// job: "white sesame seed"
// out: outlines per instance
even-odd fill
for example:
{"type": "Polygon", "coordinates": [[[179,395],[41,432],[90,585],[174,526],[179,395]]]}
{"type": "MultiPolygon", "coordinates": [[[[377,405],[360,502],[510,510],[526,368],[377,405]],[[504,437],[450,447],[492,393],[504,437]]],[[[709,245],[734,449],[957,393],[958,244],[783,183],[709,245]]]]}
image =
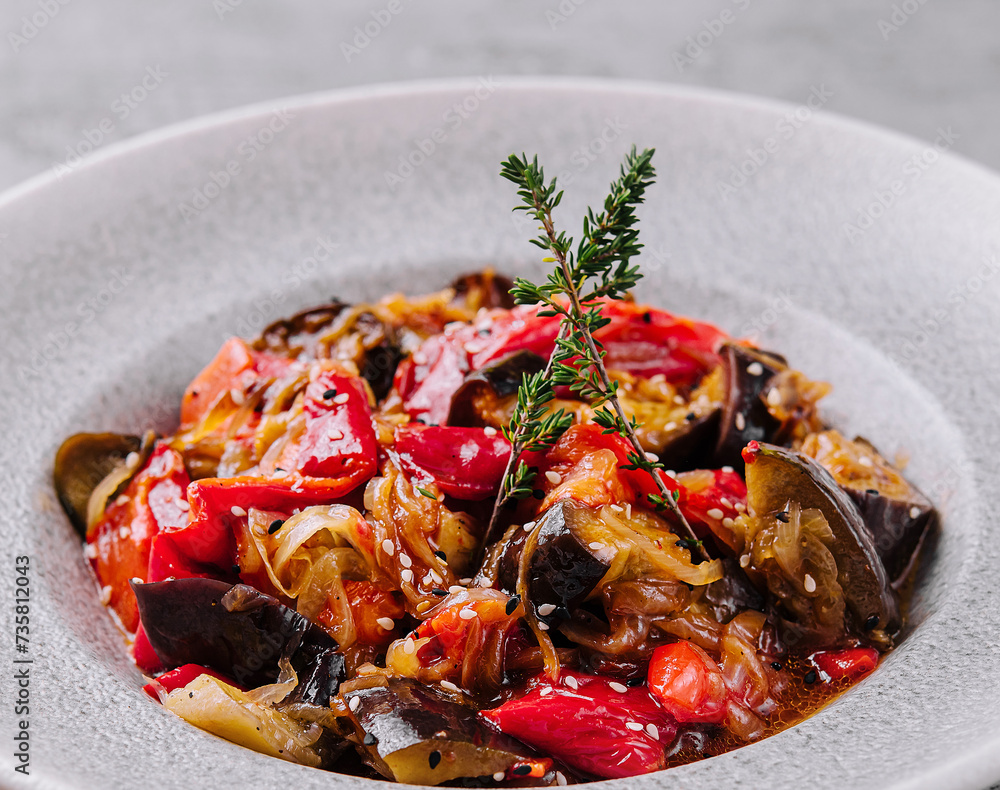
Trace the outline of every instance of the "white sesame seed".
{"type": "Polygon", "coordinates": [[[736,503],[735,508],[737,512],[742,513],[746,511],[746,505],[742,503],[736,503]]]}
{"type": "Polygon", "coordinates": [[[772,406],[776,406],[780,405],[782,399],[780,391],[778,388],[772,388],[768,393],[766,399],[768,405],[772,406]]]}
{"type": "Polygon", "coordinates": [[[129,580],[133,583],[138,584],[143,584],[144,582],[142,578],[135,576],[137,577],[133,577],[129,580]]]}
{"type": "Polygon", "coordinates": [[[361,701],[359,696],[355,696],[350,698],[348,705],[349,709],[355,713],[360,706],[360,701],[361,701]]]}
{"type": "Polygon", "coordinates": [[[505,771],[498,771],[493,774],[493,779],[497,782],[504,781],[505,777],[505,771]]]}
{"type": "Polygon", "coordinates": [[[537,625],[539,630],[544,631],[548,631],[549,627],[546,623],[542,622],[538,622],[537,625]]]}
{"type": "Polygon", "coordinates": [[[617,513],[622,513],[624,512],[624,508],[619,505],[615,504],[611,504],[610,506],[611,510],[617,513]]]}
{"type": "Polygon", "coordinates": [[[628,721],[625,725],[627,729],[638,732],[644,729],[643,725],[642,725],[637,722],[632,721],[628,721]]]}
{"type": "Polygon", "coordinates": [[[565,775],[561,772],[557,770],[555,776],[558,786],[568,786],[568,780],[565,775]]]}
{"type": "Polygon", "coordinates": [[[119,528],[118,534],[120,539],[125,539],[129,537],[131,533],[129,527],[125,526],[119,528]]]}
{"type": "Polygon", "coordinates": [[[231,507],[231,512],[233,516],[240,517],[245,517],[248,513],[241,507],[235,505],[231,507]]]}
{"type": "Polygon", "coordinates": [[[677,476],[677,474],[675,470],[664,470],[664,473],[666,476],[676,480],[677,476]]]}
{"type": "Polygon", "coordinates": [[[680,405],[684,405],[685,403],[685,399],[680,395],[675,395],[673,400],[675,404],[680,405]]]}
{"type": "Polygon", "coordinates": [[[286,477],[289,473],[287,470],[281,469],[275,471],[272,476],[273,477],[279,479],[286,477]]]}
{"type": "Polygon", "coordinates": [[[388,617],[379,617],[376,621],[379,626],[383,629],[387,631],[392,631],[395,627],[395,623],[393,619],[388,617]]]}
{"type": "Polygon", "coordinates": [[[659,733],[658,729],[654,723],[648,723],[645,728],[646,731],[653,739],[658,740],[659,738],[659,733]]]}
{"type": "Polygon", "coordinates": [[[873,461],[870,457],[866,456],[861,456],[858,460],[860,464],[867,467],[871,467],[874,465],[873,461]]]}
{"type": "Polygon", "coordinates": [[[432,583],[433,579],[429,571],[421,580],[422,584],[427,585],[432,583]]]}
{"type": "Polygon", "coordinates": [[[413,579],[413,574],[412,570],[408,569],[404,569],[400,574],[401,580],[407,583],[412,583],[413,579]]]}
{"type": "Polygon", "coordinates": [[[116,498],[114,504],[119,507],[123,507],[128,504],[130,500],[128,496],[123,493],[116,498]]]}
{"type": "Polygon", "coordinates": [[[659,457],[655,454],[650,452],[645,452],[645,458],[649,461],[653,463],[657,463],[659,461],[659,457]]]}
{"type": "Polygon", "coordinates": [[[762,375],[764,371],[763,367],[760,363],[755,361],[746,367],[746,372],[753,376],[758,376],[762,375]]]}
{"type": "Polygon", "coordinates": [[[477,615],[474,609],[467,608],[463,608],[459,613],[459,617],[464,620],[470,620],[474,619],[477,615]]]}
{"type": "Polygon", "coordinates": [[[921,511],[918,506],[914,506],[910,508],[909,513],[910,518],[915,519],[920,515],[921,511]]]}
{"type": "Polygon", "coordinates": [[[733,508],[733,503],[727,498],[723,497],[720,498],[720,502],[724,507],[729,508],[733,508]]]}
{"type": "Polygon", "coordinates": [[[721,509],[717,508],[712,508],[707,511],[706,515],[711,518],[716,520],[720,520],[724,517],[724,513],[721,509]]]}
{"type": "Polygon", "coordinates": [[[631,520],[632,516],[632,507],[631,503],[630,503],[626,505],[625,515],[627,520],[631,520]]]}
{"type": "Polygon", "coordinates": [[[428,360],[427,356],[422,352],[415,352],[412,358],[415,364],[419,365],[423,365],[427,364],[428,360]]]}
{"type": "Polygon", "coordinates": [[[556,607],[553,604],[548,603],[538,606],[538,614],[542,616],[548,616],[554,612],[556,607]]]}
{"type": "Polygon", "coordinates": [[[803,586],[806,592],[811,593],[816,591],[817,585],[815,579],[808,573],[804,575],[803,586]]]}
{"type": "Polygon", "coordinates": [[[245,402],[245,395],[243,391],[234,388],[230,390],[230,396],[235,405],[242,406],[245,402]]]}
{"type": "Polygon", "coordinates": [[[546,687],[541,690],[540,695],[541,696],[547,696],[547,695],[552,693],[553,689],[550,687],[546,687]]]}
{"type": "Polygon", "coordinates": [[[750,563],[750,554],[745,554],[740,557],[739,563],[742,568],[748,567],[750,563]]]}
{"type": "Polygon", "coordinates": [[[565,685],[572,689],[577,690],[579,687],[578,681],[573,676],[567,676],[564,681],[565,685]]]}
{"type": "Polygon", "coordinates": [[[418,614],[422,614],[432,607],[433,603],[430,601],[425,600],[420,602],[416,605],[416,610],[418,614]]]}
{"type": "Polygon", "coordinates": [[[453,585],[448,588],[449,592],[453,594],[463,592],[465,591],[465,587],[457,585],[453,585]]]}
{"type": "Polygon", "coordinates": [[[595,541],[588,544],[588,546],[591,550],[596,551],[600,550],[604,548],[604,544],[595,541]]]}
{"type": "Polygon", "coordinates": [[[536,525],[536,521],[529,521],[522,527],[525,532],[530,532],[536,525]]]}
{"type": "Polygon", "coordinates": [[[412,559],[408,555],[401,553],[399,556],[399,562],[402,567],[407,568],[412,567],[412,559]]]}
{"type": "Polygon", "coordinates": [[[675,430],[678,426],[676,422],[672,421],[664,425],[663,431],[670,432],[675,430]]]}
{"type": "Polygon", "coordinates": [[[486,348],[486,344],[481,341],[469,341],[464,344],[464,350],[469,354],[478,354],[486,348]]]}
{"type": "Polygon", "coordinates": [[[460,585],[468,585],[472,583],[472,579],[471,577],[467,577],[459,580],[460,585]]]}
{"type": "Polygon", "coordinates": [[[344,435],[341,431],[334,428],[328,431],[328,439],[332,441],[336,441],[344,438],[344,435]]]}
{"type": "Polygon", "coordinates": [[[610,682],[609,687],[613,690],[619,693],[627,693],[627,688],[625,685],[618,682],[610,682]]]}
{"type": "Polygon", "coordinates": [[[728,474],[729,473],[733,473],[735,469],[731,466],[723,466],[722,468],[721,466],[721,471],[728,474]]]}
{"type": "Polygon", "coordinates": [[[96,545],[91,543],[87,543],[84,548],[84,553],[85,557],[89,559],[95,559],[98,555],[98,550],[96,545]]]}
{"type": "Polygon", "coordinates": [[[429,572],[430,577],[438,584],[443,584],[444,580],[442,576],[434,569],[432,568],[429,572]]]}
{"type": "Polygon", "coordinates": [[[127,467],[131,468],[135,467],[139,464],[140,458],[139,454],[135,452],[131,452],[126,455],[125,462],[127,467]]]}
{"type": "Polygon", "coordinates": [[[725,517],[722,521],[723,526],[728,529],[732,529],[735,525],[735,520],[729,517],[725,517]]]}
{"type": "Polygon", "coordinates": [[[350,398],[350,393],[344,392],[335,396],[332,400],[333,404],[341,405],[346,404],[350,398]]]}
{"type": "Polygon", "coordinates": [[[382,541],[381,546],[385,554],[391,557],[395,554],[395,548],[394,544],[391,540],[387,538],[382,541]]]}
{"type": "Polygon", "coordinates": [[[182,511],[189,511],[190,507],[189,503],[185,500],[178,500],[176,504],[177,508],[182,511]]]}
{"type": "Polygon", "coordinates": [[[562,476],[557,472],[549,470],[545,474],[546,479],[553,485],[558,486],[562,481],[562,476]]]}
{"type": "Polygon", "coordinates": [[[110,601],[112,593],[112,589],[110,585],[106,585],[101,588],[100,595],[100,600],[101,604],[106,606],[110,601]]]}
{"type": "Polygon", "coordinates": [[[737,430],[741,431],[745,430],[746,426],[746,421],[744,415],[741,413],[737,413],[735,417],[734,423],[737,430]]]}
{"type": "Polygon", "coordinates": [[[452,682],[447,680],[443,680],[439,683],[441,687],[449,691],[455,692],[459,692],[460,690],[458,686],[452,682]]]}
{"type": "Polygon", "coordinates": [[[495,437],[498,433],[497,429],[491,426],[486,426],[483,430],[485,435],[488,437],[495,437]]]}
{"type": "Polygon", "coordinates": [[[411,655],[415,653],[416,647],[415,641],[410,636],[403,642],[403,650],[405,654],[411,655]]]}

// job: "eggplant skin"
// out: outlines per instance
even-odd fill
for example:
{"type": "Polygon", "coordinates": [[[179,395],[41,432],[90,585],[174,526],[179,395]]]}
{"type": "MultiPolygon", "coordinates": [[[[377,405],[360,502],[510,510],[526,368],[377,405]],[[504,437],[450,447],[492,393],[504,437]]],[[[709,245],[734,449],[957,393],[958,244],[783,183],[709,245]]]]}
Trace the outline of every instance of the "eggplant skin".
{"type": "Polygon", "coordinates": [[[753,349],[734,343],[726,343],[721,350],[724,378],[724,398],[719,427],[719,433],[714,455],[714,466],[737,466],[741,465],[741,451],[751,441],[772,442],[781,427],[781,422],[770,414],[762,397],[767,390],[772,378],[787,367],[784,358],[778,355],[753,349]],[[753,364],[760,365],[761,372],[754,374],[749,370],[753,364]]]}
{"type": "Polygon", "coordinates": [[[517,392],[524,376],[544,370],[546,361],[532,351],[522,350],[505,356],[490,365],[467,375],[462,384],[453,394],[446,424],[450,426],[465,427],[479,427],[486,424],[476,410],[475,401],[478,396],[490,393],[497,399],[509,396],[517,392]]]}
{"type": "Polygon", "coordinates": [[[508,736],[495,732],[479,721],[475,710],[444,695],[433,688],[405,678],[391,678],[378,685],[353,690],[343,695],[346,702],[354,707],[354,715],[362,731],[364,748],[369,750],[367,757],[376,769],[402,783],[435,785],[456,779],[486,775],[505,770],[533,754],[527,747],[508,736]],[[438,759],[430,758],[436,751],[438,759]]]}
{"type": "Polygon", "coordinates": [[[471,293],[476,296],[477,307],[512,309],[516,304],[510,292],[514,285],[513,281],[506,277],[496,274],[491,268],[483,271],[467,274],[457,277],[452,283],[450,287],[455,290],[456,296],[468,300],[471,293]]]}
{"type": "MultiPolygon", "coordinates": [[[[558,610],[571,611],[581,604],[608,572],[610,564],[596,556],[582,535],[574,528],[584,508],[572,500],[564,500],[554,505],[543,515],[536,548],[530,560],[528,572],[528,591],[534,605],[552,604],[558,610]]],[[[499,577],[504,590],[514,594],[518,577],[518,561],[527,535],[521,530],[508,547],[501,561],[499,577]]]]}
{"type": "Polygon", "coordinates": [[[274,598],[245,585],[235,585],[206,578],[192,578],[144,584],[133,582],[131,586],[137,599],[142,625],[156,654],[167,668],[193,663],[213,668],[247,688],[275,682],[279,672],[279,658],[287,654],[303,685],[296,701],[326,704],[345,676],[343,656],[336,653],[336,643],[326,632],[274,598]]]}

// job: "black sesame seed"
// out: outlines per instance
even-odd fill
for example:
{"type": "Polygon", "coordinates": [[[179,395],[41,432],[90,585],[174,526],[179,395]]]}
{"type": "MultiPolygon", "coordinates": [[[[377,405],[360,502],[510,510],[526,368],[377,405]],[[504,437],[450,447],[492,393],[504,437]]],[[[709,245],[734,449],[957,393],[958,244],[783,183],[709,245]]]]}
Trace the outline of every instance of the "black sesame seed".
{"type": "Polygon", "coordinates": [[[232,570],[233,574],[238,575],[240,574],[241,569],[239,565],[237,564],[233,564],[232,566],[232,570]]]}
{"type": "Polygon", "coordinates": [[[337,396],[337,390],[334,388],[326,390],[323,394],[323,399],[331,399],[337,396]]]}
{"type": "Polygon", "coordinates": [[[444,551],[439,550],[437,550],[433,552],[435,556],[436,556],[443,561],[447,562],[447,556],[444,551]]]}
{"type": "Polygon", "coordinates": [[[279,529],[280,529],[284,522],[283,520],[277,519],[272,522],[269,526],[268,530],[268,534],[273,534],[279,529]]]}
{"type": "Polygon", "coordinates": [[[430,591],[435,595],[441,597],[448,596],[448,591],[440,588],[435,588],[430,591]]]}
{"type": "Polygon", "coordinates": [[[543,499],[545,496],[545,492],[540,489],[535,489],[532,493],[533,497],[539,500],[543,499]]]}
{"type": "Polygon", "coordinates": [[[872,488],[866,489],[866,493],[872,495],[879,495],[880,492],[876,489],[872,488]]]}
{"type": "Polygon", "coordinates": [[[771,663],[772,670],[779,671],[782,669],[782,664],[776,661],[771,663]]]}
{"type": "Polygon", "coordinates": [[[525,776],[531,773],[532,769],[530,765],[520,765],[512,770],[513,775],[518,776],[525,776]]]}
{"type": "Polygon", "coordinates": [[[371,732],[367,732],[363,739],[363,744],[367,746],[374,746],[377,742],[377,738],[371,732]]]}
{"type": "Polygon", "coordinates": [[[804,681],[806,684],[810,684],[814,683],[817,679],[817,674],[815,670],[809,670],[804,677],[804,681]]]}
{"type": "Polygon", "coordinates": [[[869,631],[875,629],[879,624],[879,616],[874,614],[865,620],[864,626],[865,630],[869,631]]]}
{"type": "Polygon", "coordinates": [[[643,313],[642,318],[643,322],[647,324],[651,324],[652,318],[651,313],[648,311],[643,313]]]}
{"type": "Polygon", "coordinates": [[[431,769],[435,769],[441,761],[441,754],[439,750],[434,750],[428,755],[428,759],[429,765],[431,769]]]}
{"type": "Polygon", "coordinates": [[[789,516],[787,512],[780,512],[775,515],[778,520],[784,523],[789,523],[789,516]]]}
{"type": "Polygon", "coordinates": [[[690,412],[685,416],[685,420],[691,422],[689,421],[694,421],[697,417],[697,416],[694,412],[690,412]]]}
{"type": "Polygon", "coordinates": [[[510,598],[509,599],[506,605],[505,611],[508,616],[512,615],[519,605],[520,603],[520,597],[515,595],[510,598]]]}
{"type": "Polygon", "coordinates": [[[194,695],[193,692],[189,692],[189,698],[193,698],[194,695]]]}

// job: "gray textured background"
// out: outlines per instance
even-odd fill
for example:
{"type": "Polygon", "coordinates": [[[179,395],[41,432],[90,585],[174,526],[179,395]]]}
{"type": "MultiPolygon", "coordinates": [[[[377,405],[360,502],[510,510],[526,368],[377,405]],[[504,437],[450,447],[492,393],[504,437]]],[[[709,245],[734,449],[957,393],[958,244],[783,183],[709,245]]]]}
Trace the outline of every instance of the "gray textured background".
{"type": "Polygon", "coordinates": [[[342,49],[361,27],[390,6],[390,0],[303,2],[252,0],[174,0],[168,4],[118,0],[2,0],[0,26],[0,190],[60,164],[72,165],[80,153],[177,121],[249,103],[303,92],[388,81],[489,74],[573,74],[665,81],[715,87],[801,102],[820,84],[834,93],[826,108],[930,140],[948,126],[959,136],[953,150],[1000,169],[1000,3],[992,0],[839,0],[835,3],[809,3],[787,0],[512,0],[491,4],[454,0],[426,3],[398,0],[399,9],[366,45],[348,57],[342,49]],[[153,91],[130,107],[119,98],[141,85],[149,69],[160,71],[153,91]],[[700,33],[705,48],[682,67],[676,59],[700,33]],[[715,22],[726,9],[730,23],[715,22]],[[31,28],[31,17],[45,24],[31,28]]]}

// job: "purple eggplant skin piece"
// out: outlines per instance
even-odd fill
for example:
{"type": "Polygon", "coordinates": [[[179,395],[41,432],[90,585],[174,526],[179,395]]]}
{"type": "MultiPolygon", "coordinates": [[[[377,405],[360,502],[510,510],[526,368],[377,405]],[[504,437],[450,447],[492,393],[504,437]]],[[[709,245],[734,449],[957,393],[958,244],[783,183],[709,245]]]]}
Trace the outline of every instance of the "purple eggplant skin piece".
{"type": "Polygon", "coordinates": [[[345,677],[343,656],[335,652],[337,644],[326,632],[274,598],[246,585],[201,578],[191,578],[144,584],[133,582],[131,586],[137,599],[141,622],[151,645],[165,667],[170,668],[190,663],[211,667],[248,688],[275,682],[279,672],[279,657],[286,655],[302,681],[311,686],[313,698],[306,698],[304,689],[297,701],[325,704],[345,677]]]}
{"type": "Polygon", "coordinates": [[[514,286],[513,281],[506,277],[489,271],[466,274],[458,277],[449,286],[455,290],[456,296],[463,297],[472,289],[480,289],[486,294],[482,306],[488,309],[498,308],[512,309],[516,304],[510,293],[514,286]]]}
{"type": "Polygon", "coordinates": [[[503,398],[516,393],[525,376],[544,370],[546,361],[532,351],[522,350],[505,356],[490,365],[467,375],[462,384],[453,394],[446,424],[450,426],[463,427],[478,427],[486,425],[474,409],[473,398],[480,393],[490,391],[498,398],[503,398]]]}
{"type": "Polygon", "coordinates": [[[718,434],[721,415],[721,409],[717,409],[694,420],[683,424],[672,434],[664,448],[656,454],[667,469],[678,471],[687,471],[713,465],[706,448],[711,450],[712,444],[718,434]]]}
{"type": "MultiPolygon", "coordinates": [[[[528,592],[535,607],[548,603],[555,607],[555,617],[564,616],[581,605],[609,570],[611,564],[598,558],[589,547],[589,539],[574,528],[586,508],[568,498],[553,505],[542,517],[536,548],[530,560],[528,571],[528,592]]],[[[519,558],[528,534],[520,529],[507,548],[499,566],[499,581],[504,591],[514,595],[518,577],[519,558]]],[[[550,622],[551,618],[541,617],[543,621],[550,622]]]]}
{"type": "Polygon", "coordinates": [[[750,348],[734,343],[725,343],[721,350],[724,378],[724,399],[719,424],[719,432],[713,459],[713,467],[730,466],[738,467],[742,465],[741,451],[751,441],[780,443],[777,435],[783,424],[770,414],[762,397],[767,390],[772,378],[787,367],[785,360],[779,355],[750,348]]]}

